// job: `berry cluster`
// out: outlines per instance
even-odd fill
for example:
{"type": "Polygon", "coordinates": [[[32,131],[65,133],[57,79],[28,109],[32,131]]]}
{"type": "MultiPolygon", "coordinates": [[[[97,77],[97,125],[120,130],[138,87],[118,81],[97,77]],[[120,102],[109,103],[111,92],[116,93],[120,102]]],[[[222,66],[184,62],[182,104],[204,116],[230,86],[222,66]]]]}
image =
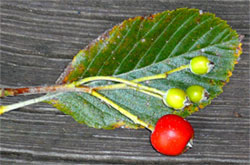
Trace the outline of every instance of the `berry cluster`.
{"type": "MultiPolygon", "coordinates": [[[[194,135],[194,131],[190,123],[181,117],[176,115],[170,114],[171,115],[166,115],[160,118],[156,124],[155,128],[151,135],[151,143],[154,148],[159,152],[163,154],[168,155],[174,156],[179,155],[187,150],[192,147],[192,144],[194,135]]],[[[192,101],[194,103],[199,103],[208,99],[208,94],[207,90],[203,87],[198,85],[192,85],[186,89],[186,93],[184,90],[177,88],[172,88],[168,90],[165,94],[163,98],[163,102],[168,106],[174,109],[182,109],[186,106],[190,105],[192,101]]],[[[198,75],[202,75],[207,73],[211,71],[214,66],[214,64],[208,60],[208,58],[204,56],[198,56],[193,58],[190,62],[189,67],[192,73],[198,75]]]]}
{"type": "MultiPolygon", "coordinates": [[[[166,93],[163,98],[163,102],[168,106],[174,109],[183,109],[185,106],[190,105],[190,101],[194,103],[198,103],[207,100],[208,96],[208,93],[206,89],[201,86],[197,85],[192,85],[186,90],[186,94],[182,89],[174,88],[169,89],[166,93]]],[[[207,73],[211,71],[214,66],[214,64],[208,60],[208,58],[204,56],[198,56],[193,58],[190,62],[190,68],[191,72],[198,75],[202,75],[207,73]]]]}

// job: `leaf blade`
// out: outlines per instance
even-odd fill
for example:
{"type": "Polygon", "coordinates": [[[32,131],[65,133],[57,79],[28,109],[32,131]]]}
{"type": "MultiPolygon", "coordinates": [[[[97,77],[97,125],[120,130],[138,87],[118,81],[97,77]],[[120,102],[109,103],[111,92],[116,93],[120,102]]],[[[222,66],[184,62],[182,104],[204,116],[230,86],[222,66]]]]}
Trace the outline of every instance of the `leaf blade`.
{"type": "MultiPolygon", "coordinates": [[[[235,61],[238,56],[236,50],[239,44],[237,33],[234,31],[222,20],[209,13],[200,14],[199,10],[195,9],[180,9],[173,11],[167,11],[146,17],[136,17],[125,21],[104,34],[75,56],[72,62],[62,75],[60,83],[69,83],[89,76],[106,75],[111,75],[130,80],[138,78],[162,73],[180,66],[188,64],[191,58],[201,54],[206,56],[216,64],[215,69],[210,73],[203,76],[194,75],[190,71],[186,70],[171,75],[165,80],[157,80],[142,84],[164,90],[175,87],[185,90],[188,86],[196,84],[205,87],[209,92],[211,97],[208,101],[201,104],[188,107],[182,111],[175,111],[163,105],[162,101],[130,89],[125,89],[110,91],[99,91],[104,95],[148,123],[154,125],[158,118],[165,114],[171,113],[175,113],[185,117],[202,108],[209,104],[213,98],[219,95],[222,91],[222,87],[228,79],[228,73],[233,71],[235,61]]],[[[98,100],[87,94],[81,93],[68,93],[67,95],[58,97],[49,103],[57,102],[56,107],[64,112],[73,116],[78,122],[83,123],[96,128],[110,128],[123,126],[127,127],[138,128],[138,126],[134,124],[114,109],[103,103],[99,103],[98,100]],[[89,102],[85,104],[80,104],[81,101],[89,102]],[[75,108],[75,104],[81,106],[75,108]],[[82,99],[73,99],[78,97],[82,99]]],[[[87,85],[95,85],[99,83],[91,83],[87,85]]],[[[100,84],[106,84],[106,82],[101,82],[100,84]]]]}

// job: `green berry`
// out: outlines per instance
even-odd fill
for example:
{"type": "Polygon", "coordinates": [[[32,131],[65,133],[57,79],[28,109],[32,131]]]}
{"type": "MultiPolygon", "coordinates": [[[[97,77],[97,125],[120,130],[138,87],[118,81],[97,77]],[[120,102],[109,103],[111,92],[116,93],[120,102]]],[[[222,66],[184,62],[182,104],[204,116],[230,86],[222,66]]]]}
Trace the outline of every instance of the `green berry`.
{"type": "Polygon", "coordinates": [[[203,56],[196,56],[198,57],[194,57],[190,62],[190,70],[195,74],[202,75],[207,73],[211,71],[214,65],[211,61],[209,61],[207,57],[203,56]]]}
{"type": "Polygon", "coordinates": [[[172,88],[168,90],[165,95],[163,100],[166,105],[172,108],[177,109],[182,109],[186,106],[189,105],[189,100],[186,93],[182,90],[177,88],[172,88]]]}
{"type": "Polygon", "coordinates": [[[193,85],[189,87],[188,88],[186,91],[189,98],[192,102],[197,103],[204,101],[202,100],[207,100],[208,94],[208,93],[205,88],[201,87],[203,86],[195,85],[193,85]]]}

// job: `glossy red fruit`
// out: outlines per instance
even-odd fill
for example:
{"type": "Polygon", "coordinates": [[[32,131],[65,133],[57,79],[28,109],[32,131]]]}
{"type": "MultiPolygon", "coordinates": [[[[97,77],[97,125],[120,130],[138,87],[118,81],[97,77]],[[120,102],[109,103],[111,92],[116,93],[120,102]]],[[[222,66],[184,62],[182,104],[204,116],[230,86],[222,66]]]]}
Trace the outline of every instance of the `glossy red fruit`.
{"type": "Polygon", "coordinates": [[[176,115],[170,114],[164,116],[160,118],[156,124],[155,128],[151,135],[151,143],[154,148],[159,152],[163,154],[168,155],[174,156],[179,155],[186,151],[191,147],[192,147],[192,140],[194,136],[194,131],[191,125],[188,121],[181,117],[176,115]]]}

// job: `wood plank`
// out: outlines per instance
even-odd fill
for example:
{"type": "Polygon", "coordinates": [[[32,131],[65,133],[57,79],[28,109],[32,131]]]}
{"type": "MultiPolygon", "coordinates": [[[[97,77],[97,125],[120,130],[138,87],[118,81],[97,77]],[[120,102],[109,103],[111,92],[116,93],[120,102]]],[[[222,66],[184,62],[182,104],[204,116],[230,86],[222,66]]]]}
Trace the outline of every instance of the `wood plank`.
{"type": "MultiPolygon", "coordinates": [[[[194,148],[188,152],[178,157],[168,157],[155,152],[150,145],[149,140],[150,133],[146,129],[136,130],[125,129],[107,130],[98,130],[76,123],[70,116],[66,115],[46,104],[38,104],[26,107],[0,116],[0,164],[125,164],[249,164],[249,111],[250,107],[249,102],[250,73],[249,42],[249,1],[245,0],[236,1],[228,0],[209,0],[205,1],[193,0],[176,1],[170,0],[149,1],[145,0],[122,0],[118,1],[112,0],[91,0],[79,1],[67,0],[25,1],[11,0],[1,2],[1,28],[0,51],[1,55],[0,64],[1,74],[0,87],[10,86],[15,87],[48,84],[54,84],[58,77],[77,52],[106,30],[121,22],[125,19],[139,15],[145,15],[166,10],[171,10],[182,7],[198,8],[204,11],[209,11],[226,20],[240,34],[245,35],[243,42],[244,52],[229,82],[224,88],[224,93],[214,100],[210,106],[188,118],[195,130],[195,141],[194,148]]],[[[10,104],[32,97],[21,97],[5,98],[1,100],[1,104],[10,104]]]]}

